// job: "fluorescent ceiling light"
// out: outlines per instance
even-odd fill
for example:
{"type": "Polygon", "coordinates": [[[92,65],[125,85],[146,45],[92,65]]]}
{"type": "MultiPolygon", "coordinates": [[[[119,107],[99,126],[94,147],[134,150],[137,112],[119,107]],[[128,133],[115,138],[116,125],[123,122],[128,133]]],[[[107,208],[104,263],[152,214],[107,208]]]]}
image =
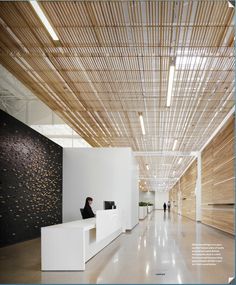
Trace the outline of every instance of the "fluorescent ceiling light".
{"type": "Polygon", "coordinates": [[[178,164],[182,164],[181,163],[183,159],[184,158],[180,158],[178,162],[178,164]]]}
{"type": "Polygon", "coordinates": [[[196,69],[200,69],[200,70],[204,69],[204,66],[206,62],[207,57],[198,56],[194,56],[190,53],[186,55],[181,55],[176,57],[176,68],[188,68],[196,70],[196,69]]]}
{"type": "Polygon", "coordinates": [[[139,114],[140,123],[142,131],[142,134],[145,135],[145,130],[143,118],[142,114],[139,114]]]}
{"type": "Polygon", "coordinates": [[[58,41],[59,39],[52,27],[42,10],[37,1],[35,0],[30,0],[30,3],[34,9],[40,19],[47,30],[54,41],[58,41]]]}
{"type": "Polygon", "coordinates": [[[172,148],[173,152],[176,148],[178,142],[177,138],[174,142],[173,149],[172,148]]]}
{"type": "Polygon", "coordinates": [[[176,66],[172,64],[171,66],[170,64],[169,75],[168,86],[167,101],[167,107],[170,107],[171,102],[172,90],[174,78],[175,67],[176,66]]]}

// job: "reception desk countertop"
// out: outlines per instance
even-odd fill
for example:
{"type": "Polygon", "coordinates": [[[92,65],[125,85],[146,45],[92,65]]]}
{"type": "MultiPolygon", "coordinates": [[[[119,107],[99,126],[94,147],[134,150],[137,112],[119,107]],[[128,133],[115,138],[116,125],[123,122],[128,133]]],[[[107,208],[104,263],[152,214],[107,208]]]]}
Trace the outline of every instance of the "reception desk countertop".
{"type": "Polygon", "coordinates": [[[88,229],[96,228],[96,218],[89,218],[91,219],[79,220],[78,220],[70,222],[59,224],[53,225],[46,227],[41,228],[41,230],[49,230],[57,228],[81,228],[85,230],[90,230],[88,229]]]}
{"type": "Polygon", "coordinates": [[[96,212],[96,218],[92,218],[88,219],[69,222],[50,226],[41,228],[41,269],[44,271],[69,271],[71,270],[76,271],[85,270],[85,263],[113,240],[121,234],[122,230],[121,216],[119,210],[115,209],[113,210],[100,210],[96,212]]]}

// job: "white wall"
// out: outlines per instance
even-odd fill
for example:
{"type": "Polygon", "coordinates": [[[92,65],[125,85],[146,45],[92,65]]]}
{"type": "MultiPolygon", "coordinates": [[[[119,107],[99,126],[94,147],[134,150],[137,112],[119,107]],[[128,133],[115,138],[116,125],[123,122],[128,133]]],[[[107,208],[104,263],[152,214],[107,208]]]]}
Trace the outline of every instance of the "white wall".
{"type": "Polygon", "coordinates": [[[153,191],[149,191],[145,192],[143,191],[139,191],[139,202],[150,202],[154,204],[155,204],[155,192],[153,191]]]}
{"type": "Polygon", "coordinates": [[[104,208],[103,201],[106,200],[115,201],[118,209],[121,209],[124,223],[124,229],[132,229],[138,222],[138,170],[132,152],[130,148],[85,148],[81,149],[69,148],[64,148],[63,153],[63,222],[81,219],[80,208],[84,207],[85,200],[87,196],[91,196],[94,200],[92,207],[94,211],[104,208]]]}
{"type": "Polygon", "coordinates": [[[167,205],[169,198],[169,193],[167,192],[163,192],[165,193],[159,192],[157,191],[155,194],[155,209],[163,209],[163,205],[165,201],[167,205]]]}
{"type": "Polygon", "coordinates": [[[131,153],[131,162],[132,174],[131,190],[131,194],[130,205],[131,213],[129,223],[129,229],[133,228],[139,221],[139,210],[138,206],[139,198],[138,191],[139,193],[139,166],[132,152],[131,153]]]}

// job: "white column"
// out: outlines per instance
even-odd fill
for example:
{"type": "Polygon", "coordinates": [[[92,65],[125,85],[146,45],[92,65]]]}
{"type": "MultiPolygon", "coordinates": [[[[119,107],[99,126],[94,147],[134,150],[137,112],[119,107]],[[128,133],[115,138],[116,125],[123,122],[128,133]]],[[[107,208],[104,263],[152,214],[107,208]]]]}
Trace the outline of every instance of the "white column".
{"type": "Polygon", "coordinates": [[[178,214],[181,215],[182,215],[182,194],[180,186],[180,180],[179,178],[178,185],[178,190],[177,195],[178,203],[177,201],[178,205],[178,214]]]}
{"type": "Polygon", "coordinates": [[[195,191],[196,199],[196,221],[201,221],[201,179],[202,165],[201,156],[201,152],[199,152],[197,156],[197,178],[195,191]]]}

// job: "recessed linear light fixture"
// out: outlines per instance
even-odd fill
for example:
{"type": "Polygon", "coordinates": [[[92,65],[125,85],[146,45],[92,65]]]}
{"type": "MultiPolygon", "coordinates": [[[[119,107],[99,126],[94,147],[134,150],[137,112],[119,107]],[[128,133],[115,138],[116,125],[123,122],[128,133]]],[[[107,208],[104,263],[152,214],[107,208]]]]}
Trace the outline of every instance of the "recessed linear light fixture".
{"type": "Polygon", "coordinates": [[[143,135],[145,135],[145,130],[143,118],[142,113],[139,113],[139,118],[142,132],[143,135]]]}
{"type": "Polygon", "coordinates": [[[170,107],[171,103],[172,92],[174,79],[175,67],[175,62],[173,58],[169,68],[169,76],[168,83],[167,100],[167,107],[170,107]]]}
{"type": "Polygon", "coordinates": [[[181,157],[178,162],[178,164],[181,164],[182,160],[184,159],[181,157]]]}
{"type": "Polygon", "coordinates": [[[174,144],[172,150],[173,152],[175,150],[177,145],[178,141],[179,140],[175,139],[174,144]]]}
{"type": "Polygon", "coordinates": [[[45,15],[43,11],[37,1],[38,0],[30,0],[30,3],[38,16],[43,24],[54,41],[59,41],[59,39],[48,20],[45,15]]]}

